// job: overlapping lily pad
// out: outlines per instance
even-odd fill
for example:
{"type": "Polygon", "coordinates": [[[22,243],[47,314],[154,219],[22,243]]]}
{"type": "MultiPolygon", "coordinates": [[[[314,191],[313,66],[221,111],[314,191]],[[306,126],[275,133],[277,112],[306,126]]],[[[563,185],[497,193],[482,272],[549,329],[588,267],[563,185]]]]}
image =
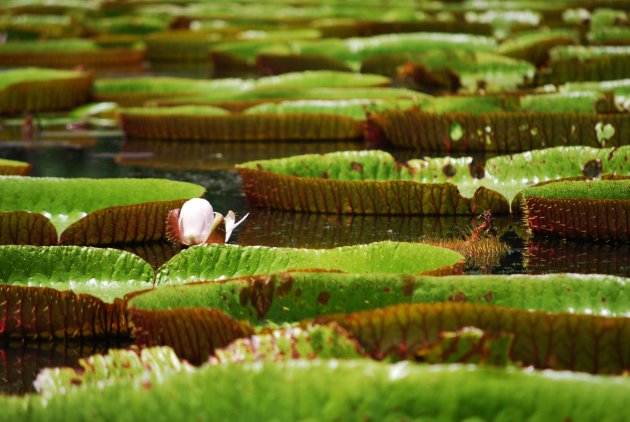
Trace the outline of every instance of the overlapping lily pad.
{"type": "Polygon", "coordinates": [[[0,46],[0,66],[33,66],[59,68],[73,68],[79,64],[91,69],[110,68],[140,67],[144,56],[144,46],[138,46],[111,48],[103,48],[93,41],[81,39],[61,39],[57,40],[33,41],[18,41],[4,44],[0,46]]]}
{"type": "MultiPolygon", "coordinates": [[[[213,343],[203,339],[211,339],[228,332],[235,338],[244,335],[238,331],[221,331],[220,326],[230,326],[228,321],[246,320],[255,325],[293,323],[337,312],[346,313],[370,310],[403,303],[466,302],[548,312],[571,312],[586,314],[625,316],[628,311],[628,303],[624,292],[627,279],[605,276],[552,275],[548,276],[503,276],[415,277],[397,274],[347,274],[316,271],[285,273],[245,277],[219,282],[208,282],[166,287],[132,296],[128,304],[136,332],[137,342],[146,345],[170,345],[181,356],[195,362],[201,362],[214,351],[213,343]]],[[[439,332],[441,328],[431,325],[430,329],[439,332]]]]}
{"type": "Polygon", "coordinates": [[[630,117],[626,114],[609,114],[564,112],[561,108],[551,112],[536,112],[503,110],[499,108],[491,111],[472,112],[465,108],[454,111],[443,112],[425,111],[414,108],[403,110],[391,110],[371,115],[369,121],[372,126],[366,137],[369,144],[377,145],[391,145],[396,147],[418,149],[424,151],[469,151],[510,153],[557,146],[583,146],[600,147],[623,146],[630,132],[630,117]],[[602,134],[600,127],[610,128],[607,134],[602,134]]]}
{"type": "Polygon", "coordinates": [[[395,242],[386,241],[368,244],[326,249],[305,249],[258,247],[247,247],[232,245],[211,245],[191,247],[176,256],[161,268],[157,275],[158,285],[230,278],[251,275],[261,275],[282,271],[302,269],[315,269],[333,271],[368,273],[439,274],[452,274],[461,273],[463,269],[463,256],[450,250],[419,243],[395,242]],[[396,256],[396,260],[391,259],[396,256]]]}
{"type": "Polygon", "coordinates": [[[0,305],[0,314],[4,315],[1,326],[0,336],[6,340],[14,338],[77,339],[127,334],[127,319],[121,299],[127,293],[152,287],[154,273],[149,264],[132,254],[118,250],[75,247],[0,246],[0,289],[4,298],[0,305]]]}
{"type": "Polygon", "coordinates": [[[147,241],[162,239],[165,233],[164,222],[169,211],[182,205],[186,200],[200,196],[205,192],[201,186],[188,183],[157,179],[70,179],[14,177],[0,177],[0,240],[5,244],[32,244],[47,245],[55,243],[89,245],[147,241]]]}
{"type": "Polygon", "coordinates": [[[569,181],[546,184],[526,189],[523,193],[527,221],[530,229],[534,233],[558,235],[564,237],[609,240],[630,240],[630,178],[615,180],[569,181]]]}
{"type": "Polygon", "coordinates": [[[196,370],[177,369],[169,360],[161,361],[147,356],[146,361],[153,368],[159,365],[165,369],[145,369],[139,376],[111,375],[112,381],[69,387],[62,383],[59,389],[50,388],[45,396],[27,396],[23,398],[1,397],[6,419],[18,420],[26,417],[59,419],[66,418],[71,408],[74,418],[117,419],[122,406],[129,418],[140,419],[154,416],[165,420],[185,414],[202,414],[209,419],[224,420],[236,419],[261,420],[272,418],[283,420],[303,419],[316,415],[332,420],[349,420],[369,418],[384,420],[393,416],[400,418],[440,418],[446,420],[463,420],[469,418],[493,419],[500,412],[516,419],[536,417],[547,420],[599,420],[604,419],[621,420],[625,410],[625,398],[630,390],[627,380],[606,377],[464,366],[428,366],[403,363],[392,365],[366,361],[325,361],[228,365],[207,365],[196,370]],[[515,388],[524,400],[515,400],[515,388]],[[221,397],[209,405],[208,397],[221,397]],[[545,406],[541,406],[541,398],[545,398],[545,406]],[[174,395],[174,391],[187,393],[174,395]]]}
{"type": "Polygon", "coordinates": [[[626,45],[618,46],[576,46],[556,47],[550,51],[551,63],[548,71],[540,74],[540,82],[553,83],[560,83],[568,81],[591,81],[620,79],[630,77],[629,62],[630,64],[630,47],[626,45]]]}
{"type": "Polygon", "coordinates": [[[529,185],[548,180],[580,176],[597,177],[603,174],[630,175],[628,160],[630,148],[608,149],[597,149],[585,147],[561,147],[508,156],[501,156],[490,159],[481,167],[470,158],[440,158],[421,160],[411,160],[404,164],[396,163],[390,154],[380,151],[344,152],[321,155],[305,155],[282,159],[248,162],[236,167],[244,181],[244,189],[250,204],[257,206],[297,211],[344,214],[460,214],[479,213],[487,209],[497,213],[509,212],[511,203],[522,189],[529,185]]]}
{"type": "Polygon", "coordinates": [[[0,175],[12,175],[27,176],[31,169],[31,164],[25,162],[14,160],[9,160],[0,158],[0,175]]]}
{"type": "Polygon", "coordinates": [[[261,95],[268,90],[283,90],[330,87],[359,87],[384,86],[389,84],[389,79],[379,75],[365,75],[331,71],[315,72],[299,72],[256,79],[241,79],[235,78],[207,80],[167,77],[148,77],[104,79],[95,82],[93,95],[99,101],[113,101],[125,106],[139,106],[148,100],[152,100],[185,95],[192,97],[199,96],[211,96],[217,101],[226,101],[233,97],[257,93],[261,95]]]}
{"type": "Polygon", "coordinates": [[[28,68],[0,71],[0,114],[31,112],[36,111],[50,111],[68,109],[74,107],[87,101],[92,80],[92,75],[83,72],[28,68]]]}

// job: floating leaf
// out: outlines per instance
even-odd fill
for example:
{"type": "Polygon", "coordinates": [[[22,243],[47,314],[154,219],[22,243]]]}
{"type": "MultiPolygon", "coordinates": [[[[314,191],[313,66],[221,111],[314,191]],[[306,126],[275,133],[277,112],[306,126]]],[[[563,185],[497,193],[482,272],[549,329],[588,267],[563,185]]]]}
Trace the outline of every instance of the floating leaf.
{"type": "Polygon", "coordinates": [[[503,41],[499,47],[499,53],[515,58],[527,60],[538,66],[544,65],[549,59],[551,49],[557,46],[579,44],[579,32],[569,29],[559,29],[543,30],[535,29],[535,30],[516,34],[503,41]]]}
{"type": "Polygon", "coordinates": [[[193,99],[198,96],[218,102],[241,98],[245,96],[262,96],[265,91],[274,90],[286,90],[315,88],[354,87],[371,87],[389,85],[390,79],[379,75],[368,75],[328,71],[314,71],[290,73],[282,75],[265,77],[258,79],[242,79],[234,78],[207,80],[167,77],[141,77],[108,79],[96,80],[94,87],[94,97],[99,101],[113,101],[125,106],[139,106],[148,100],[186,95],[193,99]]]}
{"type": "Polygon", "coordinates": [[[4,159],[0,158],[0,175],[13,175],[26,176],[30,171],[32,166],[29,163],[20,161],[4,159]]]}
{"type": "Polygon", "coordinates": [[[16,41],[0,45],[0,65],[7,67],[30,66],[61,68],[73,68],[79,63],[88,68],[111,68],[140,67],[144,58],[144,48],[140,45],[131,47],[103,48],[93,41],[82,39],[61,39],[57,40],[16,41]]]}
{"type": "Polygon", "coordinates": [[[133,327],[133,334],[139,347],[149,347],[163,345],[168,345],[172,347],[178,356],[194,364],[198,364],[206,360],[217,349],[225,347],[234,340],[252,335],[254,330],[247,322],[235,320],[223,312],[215,309],[199,309],[190,308],[183,309],[156,311],[147,311],[136,309],[130,312],[129,317],[133,327]]]}
{"type": "Polygon", "coordinates": [[[282,271],[304,269],[315,269],[364,273],[425,274],[454,274],[461,273],[463,269],[463,257],[455,251],[424,244],[386,241],[368,244],[326,249],[305,249],[258,247],[244,247],[230,244],[197,246],[189,248],[177,255],[160,269],[157,275],[157,284],[180,283],[230,278],[252,275],[262,275],[282,271]]]}
{"type": "Polygon", "coordinates": [[[630,135],[630,116],[625,114],[566,113],[560,112],[531,113],[525,112],[493,112],[476,115],[466,111],[453,112],[438,114],[411,109],[403,111],[392,110],[371,115],[369,120],[378,130],[378,139],[367,139],[371,144],[382,145],[384,141],[396,147],[419,149],[423,151],[477,151],[510,153],[557,146],[577,145],[597,147],[626,145],[623,140],[630,135]],[[596,134],[595,128],[596,124],[609,125],[615,128],[615,133],[605,144],[601,143],[596,134]],[[456,140],[452,139],[450,135],[454,125],[458,125],[463,135],[456,140]]]}
{"type": "Polygon", "coordinates": [[[146,262],[129,253],[111,249],[64,247],[1,246],[0,254],[0,291],[4,298],[0,305],[0,314],[4,316],[0,325],[0,338],[68,338],[105,337],[116,333],[127,334],[126,314],[121,299],[126,293],[152,287],[153,271],[146,262]]]}
{"type": "Polygon", "coordinates": [[[501,366],[505,366],[510,363],[509,356],[509,349],[512,347],[513,337],[509,335],[504,335],[500,334],[496,335],[488,333],[473,327],[465,327],[457,331],[441,333],[436,343],[422,349],[417,352],[416,359],[428,363],[463,363],[486,364],[501,366]]]}
{"type": "Polygon", "coordinates": [[[322,114],[301,113],[281,114],[246,114],[218,115],[214,107],[196,106],[194,113],[189,112],[188,105],[184,111],[180,107],[149,109],[135,109],[130,114],[123,109],[121,114],[122,126],[127,138],[174,140],[213,141],[262,141],[295,140],[305,141],[316,140],[334,140],[357,139],[361,136],[362,130],[360,123],[351,117],[322,114]]]}
{"type": "Polygon", "coordinates": [[[545,184],[540,186],[528,188],[523,192],[526,217],[530,230],[535,233],[550,234],[572,238],[585,238],[607,240],[628,240],[630,236],[630,179],[618,180],[570,181],[545,184]]]}
{"type": "MultiPolygon", "coordinates": [[[[87,101],[92,80],[92,75],[76,71],[67,71],[47,69],[27,68],[0,71],[0,114],[63,110],[74,107],[87,101]]],[[[0,45],[0,62],[2,54],[0,45]]]]}
{"type": "Polygon", "coordinates": [[[483,167],[477,166],[472,158],[429,158],[422,160],[411,160],[403,164],[396,163],[391,155],[382,151],[339,152],[322,155],[303,155],[280,159],[248,162],[237,166],[249,202],[256,206],[296,211],[344,214],[460,214],[479,213],[487,209],[497,213],[509,212],[509,203],[527,186],[546,180],[587,175],[597,177],[601,174],[630,175],[630,167],[628,163],[629,147],[614,149],[596,149],[585,147],[559,147],[509,156],[489,158],[483,167]],[[597,163],[599,171],[593,175],[592,163],[597,163]]]}
{"type": "Polygon", "coordinates": [[[220,364],[265,361],[279,361],[295,359],[355,359],[363,356],[357,343],[346,331],[335,325],[322,326],[314,325],[308,325],[304,327],[291,327],[268,330],[263,333],[254,335],[250,337],[236,340],[225,348],[216,351],[213,361],[220,364]]]}
{"type": "Polygon", "coordinates": [[[549,71],[540,74],[540,83],[562,83],[568,81],[595,81],[620,79],[630,77],[629,65],[630,61],[630,46],[567,46],[565,47],[556,47],[550,51],[551,61],[549,71]]]}
{"type": "Polygon", "coordinates": [[[144,348],[140,353],[133,350],[111,349],[105,354],[96,354],[78,361],[79,370],[71,368],[49,368],[42,371],[34,382],[37,392],[46,397],[50,397],[78,386],[97,386],[101,388],[106,385],[115,385],[122,380],[148,378],[152,380],[157,380],[181,372],[189,372],[193,369],[185,362],[178,359],[172,349],[164,347],[144,348]]]}
{"type": "Polygon", "coordinates": [[[619,374],[629,369],[630,344],[627,340],[630,333],[630,321],[626,318],[615,318],[563,313],[551,314],[543,312],[464,303],[440,303],[436,304],[404,304],[391,307],[345,315],[335,315],[316,318],[317,323],[335,322],[352,333],[363,347],[376,359],[393,358],[410,358],[428,344],[433,344],[443,331],[454,331],[466,327],[476,327],[484,331],[499,332],[514,336],[514,343],[510,350],[510,359],[525,366],[606,374],[619,374]]]}
{"type": "Polygon", "coordinates": [[[215,349],[195,339],[201,336],[221,336],[222,331],[216,333],[215,317],[229,325],[238,320],[246,320],[255,325],[293,323],[330,314],[362,311],[404,303],[465,302],[502,306],[525,310],[531,309],[549,312],[575,312],[583,315],[590,314],[624,316],[628,314],[630,299],[626,293],[626,280],[618,277],[593,275],[589,276],[565,274],[542,276],[471,276],[417,277],[388,274],[348,274],[331,272],[311,271],[252,276],[218,282],[207,282],[165,287],[132,295],[128,302],[129,311],[142,344],[169,345],[177,350],[178,355],[203,362],[215,349]]]}
{"type": "Polygon", "coordinates": [[[164,221],[169,210],[180,207],[187,199],[203,195],[203,187],[194,184],[157,179],[71,179],[15,177],[0,177],[0,239],[18,243],[35,242],[50,243],[52,228],[47,224],[43,224],[40,213],[49,218],[61,236],[60,243],[89,245],[158,240],[164,237],[164,221]],[[27,214],[23,210],[32,211],[27,214]]]}
{"type": "Polygon", "coordinates": [[[303,420],[315,418],[329,420],[441,419],[445,420],[492,419],[501,414],[512,420],[524,420],[534,417],[544,420],[623,420],[630,383],[625,379],[578,374],[454,365],[422,365],[403,363],[392,365],[367,361],[316,361],[307,362],[263,363],[232,365],[207,365],[195,370],[172,373],[154,382],[146,378],[122,379],[115,383],[93,384],[62,389],[49,396],[0,397],[0,404],[7,420],[55,420],[67,419],[69,414],[78,419],[114,420],[120,417],[121,409],[125,409],[125,417],[134,420],[150,418],[172,419],[182,415],[200,415],[211,420],[303,420]]]}
{"type": "Polygon", "coordinates": [[[485,91],[509,90],[523,84],[525,79],[532,79],[535,73],[535,68],[531,63],[484,51],[472,51],[450,48],[445,49],[430,50],[425,52],[394,55],[386,55],[371,57],[362,63],[361,70],[366,72],[380,74],[394,78],[398,78],[417,86],[423,91],[440,90],[440,84],[446,85],[447,90],[457,91],[458,81],[466,92],[475,92],[481,83],[485,91]]]}

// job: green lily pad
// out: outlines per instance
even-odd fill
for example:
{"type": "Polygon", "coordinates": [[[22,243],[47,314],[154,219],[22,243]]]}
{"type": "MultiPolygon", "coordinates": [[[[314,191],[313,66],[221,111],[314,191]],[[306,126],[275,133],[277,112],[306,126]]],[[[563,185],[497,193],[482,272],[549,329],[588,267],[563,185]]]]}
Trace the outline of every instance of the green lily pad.
{"type": "Polygon", "coordinates": [[[471,51],[455,49],[443,49],[411,54],[389,55],[371,57],[362,63],[361,70],[365,72],[380,74],[394,78],[398,77],[413,84],[423,90],[434,88],[427,79],[430,75],[447,90],[452,90],[457,86],[449,86],[452,77],[456,76],[465,92],[475,92],[481,82],[486,92],[515,89],[525,81],[533,79],[535,72],[535,68],[531,63],[484,51],[471,51]],[[414,79],[414,72],[418,72],[418,77],[414,79]]]}
{"type": "Polygon", "coordinates": [[[263,142],[286,141],[316,141],[349,140],[359,139],[362,134],[361,122],[344,115],[304,113],[270,113],[230,114],[225,110],[210,106],[177,106],[166,108],[136,108],[128,112],[124,108],[121,112],[121,124],[127,138],[132,139],[176,140],[187,141],[216,141],[233,142],[252,141],[263,142]]]}
{"type": "Polygon", "coordinates": [[[110,48],[103,48],[93,41],[82,39],[60,39],[56,40],[16,41],[0,45],[0,65],[13,67],[20,66],[31,66],[61,68],[74,68],[79,62],[87,68],[140,67],[144,58],[144,48],[141,44],[130,47],[110,48]]]}
{"type": "Polygon", "coordinates": [[[629,65],[630,61],[630,46],[567,46],[554,48],[550,51],[551,61],[549,70],[540,74],[540,83],[562,83],[568,81],[595,81],[621,79],[630,77],[629,65]]]}
{"type": "Polygon", "coordinates": [[[0,310],[6,317],[3,322],[1,336],[5,338],[66,338],[103,337],[117,333],[127,334],[126,316],[121,299],[127,293],[152,287],[154,273],[149,264],[130,253],[111,249],[69,247],[0,246],[0,288],[5,299],[0,305],[0,310]]]}
{"type": "Polygon", "coordinates": [[[605,374],[620,374],[628,370],[629,364],[625,358],[630,352],[628,337],[630,322],[627,317],[605,317],[564,313],[552,314],[545,312],[466,303],[439,303],[435,304],[405,304],[351,314],[341,314],[319,317],[312,322],[320,323],[335,322],[354,335],[363,348],[375,359],[391,359],[412,358],[427,344],[434,343],[443,331],[456,331],[465,327],[475,327],[485,331],[503,333],[514,336],[514,342],[510,350],[510,359],[523,365],[543,369],[567,370],[605,374]]]}
{"type": "MultiPolygon", "coordinates": [[[[560,146],[584,146],[599,147],[622,146],[626,144],[624,140],[630,133],[630,117],[626,114],[604,114],[567,112],[557,109],[552,112],[500,111],[479,112],[462,109],[438,114],[412,108],[403,111],[391,110],[371,115],[369,121],[372,128],[366,137],[367,142],[374,145],[392,144],[391,146],[429,151],[460,151],[499,152],[508,153],[560,146]],[[597,135],[598,125],[611,126],[616,130],[613,136],[603,140],[597,135]]],[[[540,101],[544,101],[545,97],[541,97],[540,101]]]]}
{"type": "Polygon", "coordinates": [[[243,247],[230,244],[197,246],[186,249],[161,267],[157,275],[157,285],[230,278],[249,275],[259,275],[289,270],[306,269],[318,269],[336,271],[365,273],[442,274],[451,274],[463,272],[463,257],[454,251],[419,243],[393,242],[386,241],[368,244],[327,249],[308,249],[253,247],[243,247]],[[393,260],[391,256],[396,256],[398,260],[393,260]]]}
{"type": "Polygon", "coordinates": [[[538,66],[545,64],[548,61],[551,49],[557,46],[579,44],[579,32],[569,29],[561,29],[541,30],[537,29],[532,31],[518,33],[508,38],[499,45],[499,53],[510,57],[527,60],[538,66]]]}
{"type": "Polygon", "coordinates": [[[116,419],[123,407],[130,420],[151,417],[168,419],[183,415],[201,414],[211,420],[306,420],[314,417],[328,420],[391,419],[493,420],[498,413],[514,420],[524,420],[534,415],[544,420],[622,420],[625,410],[625,399],[630,392],[630,384],[626,379],[578,374],[455,365],[422,365],[406,363],[391,365],[368,361],[322,361],[225,365],[206,365],[197,369],[165,369],[175,365],[166,359],[157,364],[149,357],[147,361],[149,368],[142,375],[131,378],[122,375],[116,381],[69,386],[62,381],[59,389],[51,387],[44,396],[1,397],[0,402],[7,419],[20,420],[30,417],[34,419],[67,419],[70,411],[75,419],[97,418],[104,420],[116,419]],[[222,397],[219,401],[208,402],[208,397],[222,397]],[[515,401],[515,389],[523,399],[515,401]],[[155,370],[158,365],[165,370],[155,370]]]}
{"type": "Polygon", "coordinates": [[[313,271],[252,276],[219,282],[207,282],[164,287],[134,295],[129,299],[128,306],[136,332],[136,339],[139,345],[170,345],[181,356],[196,362],[203,361],[214,352],[213,343],[191,341],[202,332],[209,339],[222,333],[215,323],[217,315],[223,320],[229,314],[228,321],[246,321],[255,325],[294,323],[335,313],[348,313],[370,310],[405,303],[467,302],[476,304],[544,312],[625,317],[628,312],[628,298],[626,294],[626,278],[595,275],[586,276],[565,274],[538,276],[451,276],[434,278],[403,276],[399,274],[349,274],[313,271]]]}
{"type": "MultiPolygon", "coordinates": [[[[164,221],[169,210],[180,207],[187,199],[201,196],[205,190],[200,186],[188,183],[157,179],[72,179],[13,177],[0,177],[0,239],[4,240],[19,227],[24,227],[24,236],[30,239],[47,238],[39,233],[55,231],[60,234],[60,243],[89,245],[158,240],[164,236],[164,221]],[[51,221],[43,225],[35,224],[34,219],[41,219],[42,214],[51,221]],[[30,233],[29,227],[39,231],[30,233]]],[[[14,243],[25,243],[24,237],[18,236],[14,243]]]]}
{"type": "Polygon", "coordinates": [[[421,52],[439,48],[455,48],[478,51],[492,51],[497,47],[494,38],[464,34],[431,33],[421,32],[419,33],[378,35],[372,37],[340,39],[326,39],[314,41],[299,41],[292,44],[291,51],[305,56],[323,54],[346,64],[353,69],[358,70],[362,61],[370,57],[385,54],[416,52],[421,52]]]}
{"type": "Polygon", "coordinates": [[[14,175],[27,176],[31,169],[31,164],[21,161],[4,159],[0,158],[0,175],[14,175]]]}
{"type": "Polygon", "coordinates": [[[382,151],[353,151],[316,155],[312,154],[280,159],[249,162],[236,166],[243,180],[248,201],[257,206],[289,210],[330,213],[371,214],[457,214],[478,213],[486,209],[496,212],[509,212],[509,205],[525,187],[540,182],[562,178],[584,176],[597,177],[603,174],[630,175],[630,168],[628,163],[629,147],[614,149],[597,149],[585,147],[559,147],[508,156],[500,156],[488,159],[483,168],[476,167],[472,158],[429,158],[422,160],[411,160],[403,164],[396,163],[391,155],[382,151]]]}
{"type": "Polygon", "coordinates": [[[359,121],[364,121],[369,113],[385,111],[391,109],[406,109],[415,105],[414,100],[393,100],[371,99],[352,99],[348,100],[303,100],[285,101],[269,103],[263,103],[247,109],[244,114],[279,114],[298,113],[321,114],[329,114],[349,117],[359,121]]]}
{"type": "Polygon", "coordinates": [[[0,114],[61,110],[74,107],[87,101],[92,80],[92,76],[83,72],[33,68],[21,68],[19,69],[7,70],[0,72],[0,114]]]}
{"type": "Polygon", "coordinates": [[[144,77],[103,79],[95,82],[93,93],[95,98],[99,101],[113,101],[125,106],[139,106],[148,100],[185,95],[193,97],[198,96],[211,96],[217,100],[227,101],[232,97],[246,95],[254,91],[300,89],[330,87],[364,87],[389,85],[390,80],[380,75],[367,75],[342,72],[322,71],[288,73],[283,75],[265,77],[258,79],[242,79],[234,78],[207,80],[167,77],[144,77]]]}
{"type": "Polygon", "coordinates": [[[621,180],[569,181],[545,184],[523,190],[525,213],[530,230],[535,233],[550,234],[572,238],[585,238],[607,240],[630,240],[630,179],[626,178],[621,180]]]}

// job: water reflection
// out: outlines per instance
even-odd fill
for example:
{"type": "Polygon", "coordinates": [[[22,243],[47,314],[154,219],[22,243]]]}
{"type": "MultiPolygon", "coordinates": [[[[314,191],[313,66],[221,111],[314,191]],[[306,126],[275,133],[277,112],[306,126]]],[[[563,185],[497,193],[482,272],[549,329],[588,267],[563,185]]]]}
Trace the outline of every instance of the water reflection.
{"type": "Polygon", "coordinates": [[[22,394],[34,392],[33,382],[40,370],[49,367],[59,367],[63,366],[78,367],[78,360],[97,353],[106,353],[109,348],[122,348],[131,346],[129,342],[106,343],[102,342],[94,342],[78,344],[60,342],[56,343],[33,343],[0,346],[0,393],[7,394],[22,394]]]}
{"type": "MultiPolygon", "coordinates": [[[[242,245],[258,245],[292,247],[325,248],[386,240],[405,241],[420,241],[426,238],[461,238],[469,232],[473,217],[469,216],[373,216],[296,213],[259,209],[251,209],[249,219],[238,229],[238,243],[242,245]]],[[[499,234],[506,232],[511,225],[509,216],[498,216],[495,223],[499,234]]]]}
{"type": "Polygon", "coordinates": [[[525,253],[524,260],[528,273],[538,274],[568,272],[609,274],[630,277],[630,244],[625,243],[592,242],[586,241],[566,240],[564,239],[536,236],[529,239],[525,253]]]}
{"type": "Polygon", "coordinates": [[[246,142],[173,142],[138,140],[127,140],[121,146],[121,150],[116,159],[116,163],[122,166],[131,166],[153,168],[197,170],[220,169],[231,169],[236,164],[247,161],[279,158],[302,154],[319,154],[337,151],[361,149],[361,144],[356,142],[262,142],[258,143],[246,142]]]}

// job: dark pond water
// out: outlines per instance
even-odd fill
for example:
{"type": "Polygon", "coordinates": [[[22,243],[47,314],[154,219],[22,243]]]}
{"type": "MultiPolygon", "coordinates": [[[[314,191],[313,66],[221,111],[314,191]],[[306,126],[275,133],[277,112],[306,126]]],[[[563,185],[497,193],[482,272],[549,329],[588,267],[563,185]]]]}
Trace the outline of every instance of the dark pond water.
{"type": "MultiPolygon", "coordinates": [[[[248,208],[237,173],[231,169],[235,163],[251,160],[281,157],[306,153],[321,153],[362,148],[360,144],[335,142],[321,143],[219,144],[124,141],[121,133],[115,130],[99,131],[69,131],[62,128],[42,130],[33,141],[22,141],[19,127],[5,127],[0,132],[0,157],[27,161],[33,164],[32,176],[77,177],[157,177],[198,183],[207,189],[206,197],[220,213],[232,209],[239,213],[250,212],[248,221],[238,229],[232,241],[244,245],[263,245],[321,248],[386,240],[417,241],[427,238],[447,238],[460,237],[469,229],[471,217],[384,217],[299,214],[248,208]]],[[[603,273],[630,276],[630,245],[563,241],[556,239],[529,238],[520,218],[497,217],[495,223],[502,240],[509,245],[510,251],[490,272],[497,273],[535,273],[568,272],[603,273]]],[[[32,381],[40,368],[51,366],[74,366],[80,357],[107,350],[110,344],[68,345],[64,344],[46,345],[0,345],[0,392],[20,394],[32,390],[32,381]]],[[[165,243],[125,245],[124,248],[140,255],[157,267],[174,255],[179,249],[165,243]]],[[[405,160],[426,155],[407,151],[391,151],[398,159],[405,160]]]]}

